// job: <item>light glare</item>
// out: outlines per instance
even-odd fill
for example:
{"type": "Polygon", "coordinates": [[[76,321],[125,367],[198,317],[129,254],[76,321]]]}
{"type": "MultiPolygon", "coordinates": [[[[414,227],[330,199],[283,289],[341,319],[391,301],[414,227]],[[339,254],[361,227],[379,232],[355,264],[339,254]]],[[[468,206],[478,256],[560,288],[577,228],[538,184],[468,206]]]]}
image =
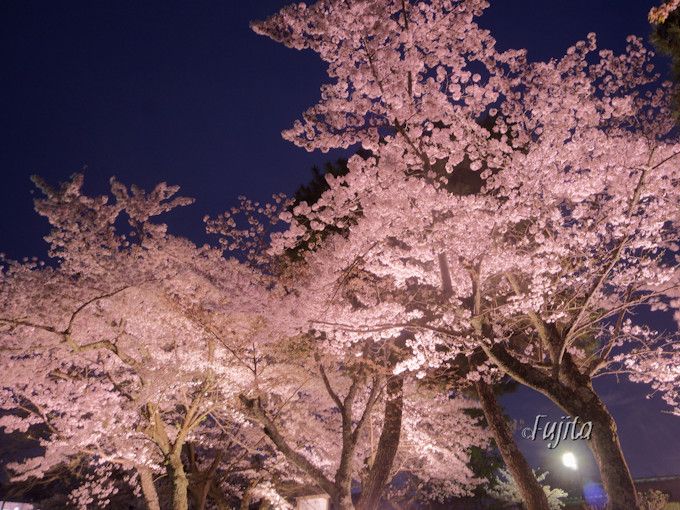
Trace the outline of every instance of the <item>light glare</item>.
{"type": "Polygon", "coordinates": [[[577,461],[575,455],[571,452],[567,452],[562,455],[562,462],[567,468],[575,470],[578,469],[577,461]]]}

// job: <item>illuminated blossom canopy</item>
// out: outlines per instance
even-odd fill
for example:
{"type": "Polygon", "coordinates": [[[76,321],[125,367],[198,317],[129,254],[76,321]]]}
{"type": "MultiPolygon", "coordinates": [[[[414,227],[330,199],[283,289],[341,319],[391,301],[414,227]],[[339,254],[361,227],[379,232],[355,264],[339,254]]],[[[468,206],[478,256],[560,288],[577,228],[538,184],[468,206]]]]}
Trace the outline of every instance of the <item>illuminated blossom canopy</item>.
{"type": "Polygon", "coordinates": [[[91,197],[82,194],[83,175],[78,175],[56,190],[36,179],[46,198],[36,201],[36,209],[51,221],[50,254],[59,261],[53,267],[30,261],[23,263],[4,260],[0,279],[2,364],[6,367],[0,405],[9,412],[0,421],[6,432],[23,431],[39,423],[49,430],[41,442],[45,453],[11,467],[20,478],[41,477],[61,463],[78,463],[86,458],[101,469],[89,490],[77,490],[71,497],[84,507],[93,502],[104,508],[113,489],[102,469],[110,474],[117,468],[132,472],[130,483],[145,490],[146,500],[159,502],[152,483],[144,487],[144,476],[167,470],[175,495],[174,508],[186,508],[187,477],[182,459],[183,450],[191,443],[200,445],[202,458],[210,464],[220,448],[229,448],[227,439],[250,443],[253,451],[261,433],[249,438],[244,415],[239,412],[238,397],[252,382],[250,367],[243,360],[260,338],[268,338],[262,312],[267,306],[266,282],[262,276],[234,259],[225,259],[220,249],[198,248],[187,240],[167,235],[166,226],[150,220],[157,215],[192,201],[174,197],[178,188],[161,184],[148,194],[112,180],[113,202],[107,196],[91,197]],[[235,431],[228,439],[215,431],[226,426],[235,431]]]}
{"type": "Polygon", "coordinates": [[[174,197],[179,189],[161,183],[150,193],[111,180],[111,196],[90,197],[82,193],[82,174],[56,189],[36,178],[44,197],[36,201],[36,208],[53,226],[48,239],[54,264],[3,259],[1,276],[0,361],[8,369],[0,397],[0,404],[7,412],[0,420],[5,432],[46,430],[39,441],[45,452],[10,466],[17,480],[41,479],[65,464],[85,473],[69,498],[81,508],[108,507],[123,481],[144,496],[150,509],[159,509],[167,505],[152,478],[166,473],[175,510],[188,508],[190,498],[227,506],[229,497],[247,501],[264,499],[277,508],[289,507],[279,489],[287,484],[329,484],[346,463],[350,485],[382,450],[371,438],[380,437],[385,418],[399,399],[395,470],[388,465],[378,496],[403,469],[429,487],[422,497],[442,498],[466,493],[481,483],[468,466],[470,446],[488,447],[488,434],[463,410],[478,406],[473,400],[423,393],[416,384],[379,369],[380,359],[356,360],[355,353],[316,349],[313,342],[304,349],[296,345],[311,332],[306,316],[296,313],[304,288],[299,270],[293,276],[273,275],[270,261],[255,239],[262,228],[254,216],[277,217],[280,209],[273,205],[260,208],[249,201],[208,224],[209,231],[220,235],[220,248],[200,247],[168,233],[166,225],[154,222],[156,216],[192,201],[174,197]],[[343,422],[345,412],[354,425],[355,437],[349,454],[343,422]],[[282,429],[285,443],[266,437],[270,427],[282,429]],[[231,219],[242,214],[249,218],[244,232],[231,219]],[[247,262],[225,257],[223,251],[239,251],[247,262]],[[250,412],[256,400],[259,414],[250,412]]]}
{"type": "MultiPolygon", "coordinates": [[[[397,369],[425,373],[458,355],[482,350],[490,362],[467,374],[473,380],[496,368],[549,396],[568,413],[594,419],[596,432],[591,443],[614,508],[637,506],[634,486],[620,449],[613,420],[589,382],[623,358],[628,368],[637,364],[639,343],[653,344],[661,357],[669,356],[675,342],[630,321],[633,311],[645,306],[677,314],[679,276],[677,258],[679,195],[677,160],[680,150],[669,108],[671,85],[658,82],[647,50],[638,38],[630,37],[624,54],[598,49],[594,33],[571,47],[563,58],[530,64],[522,51],[496,52],[492,36],[473,21],[488,4],[482,1],[386,2],[327,2],[292,5],[266,21],[254,24],[255,30],[295,49],[314,49],[327,64],[332,83],[322,86],[321,99],[283,136],[308,150],[360,146],[371,154],[350,159],[348,176],[327,179],[330,189],[313,206],[303,203],[282,217],[291,227],[275,239],[275,251],[304,245],[314,252],[307,257],[314,268],[318,308],[309,310],[309,320],[341,349],[370,333],[386,340],[408,329],[411,354],[397,369]],[[454,193],[456,172],[466,165],[479,176],[479,192],[454,193]],[[361,274],[364,285],[351,291],[357,305],[338,302],[335,297],[353,274],[361,274]],[[327,239],[319,233],[341,230],[327,239]]],[[[667,377],[659,369],[647,377],[667,377]]]]}
{"type": "Polygon", "coordinates": [[[524,50],[497,51],[493,36],[475,22],[489,4],[483,0],[434,0],[427,2],[322,0],[312,5],[294,4],[252,28],[294,49],[312,49],[328,64],[329,83],[322,86],[321,98],[283,136],[306,150],[362,147],[343,177],[327,177],[329,188],[313,205],[275,197],[274,204],[262,205],[243,199],[240,207],[206,221],[208,233],[219,235],[219,249],[172,235],[155,217],[192,201],[175,195],[179,189],[162,183],[149,193],[111,180],[111,195],[92,197],[83,194],[80,174],[57,189],[35,179],[44,196],[35,207],[50,223],[50,264],[2,259],[0,278],[0,362],[8,375],[0,391],[1,425],[8,432],[46,427],[41,455],[12,466],[19,477],[41,477],[58,465],[82,459],[91,464],[89,478],[71,496],[81,507],[106,505],[116,489],[114,471],[119,470],[153,510],[163,505],[152,475],[165,474],[175,510],[188,509],[188,497],[225,506],[225,493],[246,501],[262,498],[286,508],[279,482],[314,483],[332,496],[336,508],[351,509],[353,481],[379,495],[399,492],[388,484],[403,466],[433,498],[466,493],[479,482],[466,464],[471,446],[484,446],[489,438],[464,411],[472,402],[427,387],[444,372],[456,390],[506,375],[545,394],[570,414],[594,423],[591,443],[612,508],[637,508],[637,496],[619,444],[615,422],[591,385],[594,376],[616,372],[649,384],[678,412],[678,343],[675,334],[653,330],[634,313],[644,308],[680,319],[680,278],[677,241],[680,206],[679,146],[670,109],[671,85],[659,82],[643,43],[631,36],[622,55],[598,48],[594,33],[549,62],[528,62],[524,50]],[[391,434],[389,448],[372,445],[371,437],[391,434]],[[371,456],[390,457],[381,474],[371,456]],[[268,228],[280,220],[288,226],[270,237],[268,228]],[[392,411],[399,428],[385,427],[392,411]],[[237,225],[238,214],[245,213],[247,228],[237,225]],[[225,451],[237,461],[221,460],[225,451]]]}

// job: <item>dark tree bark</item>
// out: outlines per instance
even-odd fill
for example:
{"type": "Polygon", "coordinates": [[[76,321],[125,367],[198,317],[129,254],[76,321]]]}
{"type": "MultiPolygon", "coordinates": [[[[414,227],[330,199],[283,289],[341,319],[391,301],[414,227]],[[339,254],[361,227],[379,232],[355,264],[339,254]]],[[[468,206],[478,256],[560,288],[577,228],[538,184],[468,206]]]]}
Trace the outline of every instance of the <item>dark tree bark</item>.
{"type": "Polygon", "coordinates": [[[592,422],[592,431],[590,445],[599,468],[604,488],[608,496],[608,508],[612,510],[627,509],[635,510],[639,508],[636,489],[627,464],[622,452],[615,421],[604,404],[589,384],[565,397],[564,392],[555,395],[553,399],[559,406],[573,417],[578,416],[582,422],[587,421],[592,422]]]}
{"type": "MultiPolygon", "coordinates": [[[[215,476],[222,459],[223,451],[217,452],[210,465],[205,470],[201,471],[196,458],[196,451],[192,443],[187,443],[186,450],[188,459],[189,481],[189,492],[192,496],[195,510],[204,510],[207,504],[209,496],[215,500],[215,494],[221,491],[215,485],[215,476]]],[[[220,509],[224,506],[221,501],[215,501],[215,503],[220,509]]]]}
{"type": "Polygon", "coordinates": [[[533,473],[531,468],[515,442],[510,428],[504,416],[503,411],[494,394],[492,386],[480,380],[475,385],[485,417],[505,464],[516,483],[526,506],[527,510],[550,510],[546,495],[533,473]]]}
{"type": "MultiPolygon", "coordinates": [[[[475,388],[479,397],[485,417],[507,468],[515,481],[528,510],[549,510],[547,498],[542,488],[536,479],[530,466],[518,448],[506,421],[503,412],[494,395],[492,386],[479,379],[475,384],[475,388]]],[[[472,294],[472,312],[474,316],[481,317],[482,311],[482,296],[479,281],[479,266],[471,268],[472,294]]],[[[448,272],[448,265],[445,255],[441,254],[439,259],[442,276],[444,295],[450,295],[451,281],[448,272]]],[[[489,323],[482,318],[477,323],[475,327],[476,331],[480,336],[493,337],[489,323]]],[[[472,358],[480,358],[476,361],[481,363],[481,358],[486,359],[489,355],[478,350],[472,358]]]]}
{"type": "Polygon", "coordinates": [[[622,452],[615,421],[592,387],[592,380],[589,374],[581,372],[568,352],[563,353],[561,362],[551,376],[515,358],[499,343],[490,348],[485,348],[485,352],[507,373],[519,382],[544,394],[571,416],[579,418],[581,422],[588,421],[592,422],[591,440],[589,444],[598,465],[604,488],[608,497],[608,510],[636,510],[640,508],[635,485],[622,452]]]}
{"type": "Polygon", "coordinates": [[[403,375],[392,376],[388,381],[386,394],[387,400],[385,405],[383,426],[374,458],[365,482],[362,487],[361,497],[357,505],[357,510],[373,510],[378,508],[381,496],[387,483],[399,445],[401,432],[403,405],[403,375]]]}
{"type": "Polygon", "coordinates": [[[354,506],[352,500],[351,492],[352,480],[352,464],[356,445],[351,438],[344,437],[348,433],[351,437],[351,422],[347,425],[345,424],[346,418],[343,416],[343,445],[341,453],[340,463],[334,479],[336,492],[335,496],[332,499],[332,505],[335,510],[353,510],[354,506]]]}

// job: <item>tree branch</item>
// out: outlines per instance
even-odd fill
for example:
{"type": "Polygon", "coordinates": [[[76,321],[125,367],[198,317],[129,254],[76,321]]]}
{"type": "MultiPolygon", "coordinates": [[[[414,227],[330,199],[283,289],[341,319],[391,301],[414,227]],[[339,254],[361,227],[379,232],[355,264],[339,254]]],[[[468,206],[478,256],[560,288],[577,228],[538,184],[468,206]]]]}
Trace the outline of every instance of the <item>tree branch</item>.
{"type": "Polygon", "coordinates": [[[273,421],[269,419],[261,405],[259,399],[250,399],[244,395],[240,395],[239,398],[241,402],[254,418],[263,425],[266,434],[283,454],[295,465],[306,473],[333,499],[336,495],[336,490],[335,486],[324,474],[320,469],[315,466],[305,457],[290,446],[273,421]]]}

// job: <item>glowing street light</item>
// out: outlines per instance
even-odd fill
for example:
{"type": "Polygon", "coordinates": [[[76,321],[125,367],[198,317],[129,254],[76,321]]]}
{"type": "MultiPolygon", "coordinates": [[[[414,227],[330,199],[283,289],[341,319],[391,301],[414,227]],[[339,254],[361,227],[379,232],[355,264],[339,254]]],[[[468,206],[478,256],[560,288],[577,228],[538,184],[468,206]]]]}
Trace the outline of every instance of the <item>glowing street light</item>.
{"type": "Polygon", "coordinates": [[[585,486],[582,471],[578,469],[578,464],[577,459],[573,452],[568,451],[563,454],[561,458],[563,465],[569,469],[574,471],[579,490],[578,491],[583,502],[587,501],[586,500],[584,490],[585,492],[585,486]]]}
{"type": "Polygon", "coordinates": [[[575,456],[572,452],[567,452],[562,455],[562,462],[564,466],[568,468],[573,470],[577,470],[578,468],[577,460],[575,456]]]}

